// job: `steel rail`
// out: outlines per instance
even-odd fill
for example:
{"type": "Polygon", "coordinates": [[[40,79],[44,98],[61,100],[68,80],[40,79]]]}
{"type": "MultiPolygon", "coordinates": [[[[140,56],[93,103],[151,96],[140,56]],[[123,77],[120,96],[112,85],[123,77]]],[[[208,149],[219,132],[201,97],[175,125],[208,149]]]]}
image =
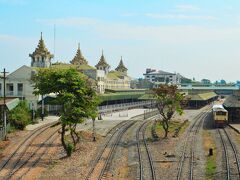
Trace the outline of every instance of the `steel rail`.
{"type": "MultiPolygon", "coordinates": [[[[62,128],[59,128],[52,133],[51,134],[45,141],[45,142],[41,144],[38,148],[36,148],[32,154],[20,164],[21,165],[17,167],[17,166],[19,162],[22,157],[22,156],[20,157],[19,158],[14,167],[13,168],[4,179],[9,179],[17,172],[26,164],[28,163],[31,158],[35,156],[35,155],[46,143],[47,142],[62,128]]],[[[25,154],[24,152],[23,156],[24,154],[25,154]]]]}
{"type": "Polygon", "coordinates": [[[220,137],[224,150],[225,160],[227,161],[225,161],[227,173],[227,180],[230,180],[232,178],[230,177],[231,171],[229,161],[229,159],[226,145],[223,139],[222,133],[221,133],[219,129],[217,129],[220,136],[220,137]]]}
{"type": "Polygon", "coordinates": [[[105,150],[109,144],[113,137],[118,131],[119,129],[117,128],[120,128],[124,126],[127,122],[128,121],[124,122],[123,122],[113,127],[108,133],[108,135],[111,131],[115,130],[111,135],[109,139],[107,140],[99,154],[98,154],[96,159],[95,160],[93,165],[92,166],[85,179],[87,179],[85,180],[89,179],[95,168],[97,164],[100,160],[105,150]]]}
{"type": "Polygon", "coordinates": [[[28,147],[27,148],[27,144],[31,144],[38,135],[42,133],[50,127],[59,124],[55,122],[53,123],[49,123],[51,124],[44,125],[36,129],[30,134],[19,144],[15,150],[3,163],[0,167],[0,171],[4,169],[5,167],[13,157],[14,156],[16,155],[18,151],[22,148],[22,146],[26,144],[26,147],[24,148],[22,153],[20,154],[23,154],[28,147]],[[30,140],[28,139],[33,138],[30,140]],[[26,142],[31,141],[28,143],[26,142]]]}
{"type": "Polygon", "coordinates": [[[111,160],[113,159],[114,152],[117,146],[120,141],[120,140],[123,135],[131,126],[137,122],[138,121],[132,121],[130,122],[121,130],[120,131],[117,135],[116,140],[114,142],[113,146],[112,146],[110,151],[105,161],[104,166],[102,169],[98,178],[98,180],[101,180],[102,178],[107,176],[107,173],[106,175],[108,168],[109,170],[111,160]]]}
{"type": "Polygon", "coordinates": [[[238,175],[240,179],[240,164],[237,153],[237,150],[229,135],[226,130],[227,129],[223,129],[225,134],[226,135],[231,146],[234,153],[234,154],[236,161],[238,171],[238,175]]]}
{"type": "Polygon", "coordinates": [[[147,144],[146,138],[145,137],[146,125],[144,124],[142,135],[143,137],[145,147],[148,157],[151,169],[151,173],[152,177],[153,180],[156,180],[156,177],[155,170],[151,154],[147,144]]]}
{"type": "MultiPolygon", "coordinates": [[[[195,133],[197,129],[194,132],[193,130],[196,125],[200,127],[201,123],[201,122],[206,114],[206,112],[201,112],[193,119],[195,119],[194,123],[189,127],[191,128],[188,129],[186,137],[184,141],[184,144],[180,160],[178,166],[177,171],[177,180],[179,180],[181,179],[183,167],[186,156],[186,151],[187,147],[190,137],[190,133],[195,133]]],[[[191,143],[191,150],[190,148],[191,153],[190,170],[189,177],[190,179],[193,178],[193,170],[194,158],[193,143],[191,143]]],[[[192,137],[191,142],[193,142],[193,138],[192,137]]]]}

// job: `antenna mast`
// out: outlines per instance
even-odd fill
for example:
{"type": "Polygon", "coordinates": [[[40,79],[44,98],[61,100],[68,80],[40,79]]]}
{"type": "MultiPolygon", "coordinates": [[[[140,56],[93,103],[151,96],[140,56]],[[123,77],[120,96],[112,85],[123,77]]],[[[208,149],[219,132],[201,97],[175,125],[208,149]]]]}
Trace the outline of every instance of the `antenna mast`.
{"type": "Polygon", "coordinates": [[[56,37],[56,27],[54,23],[54,58],[53,56],[55,62],[55,58],[56,54],[55,56],[55,51],[56,37]]]}

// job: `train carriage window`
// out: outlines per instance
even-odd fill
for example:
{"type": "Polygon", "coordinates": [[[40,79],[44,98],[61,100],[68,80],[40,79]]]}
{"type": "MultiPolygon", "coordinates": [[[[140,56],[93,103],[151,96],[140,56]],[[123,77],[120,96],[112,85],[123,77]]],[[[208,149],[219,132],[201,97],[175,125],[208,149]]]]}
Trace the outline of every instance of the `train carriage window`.
{"type": "Polygon", "coordinates": [[[216,112],[216,115],[226,115],[226,112],[224,112],[218,111],[220,112],[216,112]]]}

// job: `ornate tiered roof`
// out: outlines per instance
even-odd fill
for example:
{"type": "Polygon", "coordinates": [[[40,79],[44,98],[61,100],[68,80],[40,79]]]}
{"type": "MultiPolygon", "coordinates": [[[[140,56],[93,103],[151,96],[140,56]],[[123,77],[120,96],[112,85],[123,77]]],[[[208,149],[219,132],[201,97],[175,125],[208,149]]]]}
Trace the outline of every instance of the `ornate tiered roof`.
{"type": "Polygon", "coordinates": [[[95,67],[97,68],[101,66],[105,68],[107,67],[108,68],[111,66],[107,63],[103,54],[103,50],[102,53],[102,54],[100,59],[98,63],[95,67]]]}
{"type": "Polygon", "coordinates": [[[126,72],[128,70],[123,63],[122,58],[122,56],[120,61],[119,64],[115,70],[121,72],[126,72]]]}
{"type": "Polygon", "coordinates": [[[50,53],[46,47],[44,41],[42,37],[42,31],[41,33],[41,37],[39,41],[38,45],[34,52],[31,54],[28,55],[31,57],[35,57],[36,55],[45,56],[51,58],[53,58],[53,54],[50,53]]]}
{"type": "Polygon", "coordinates": [[[78,44],[78,47],[77,52],[75,56],[72,61],[69,62],[72,64],[77,65],[81,65],[86,64],[87,66],[88,62],[87,61],[83,56],[80,49],[80,44],[78,44]]]}

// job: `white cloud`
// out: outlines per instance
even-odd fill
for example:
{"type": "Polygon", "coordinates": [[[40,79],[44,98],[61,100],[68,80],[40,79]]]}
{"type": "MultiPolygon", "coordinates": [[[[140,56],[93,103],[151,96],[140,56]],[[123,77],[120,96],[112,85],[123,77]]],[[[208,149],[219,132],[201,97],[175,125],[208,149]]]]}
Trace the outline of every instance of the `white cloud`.
{"type": "Polygon", "coordinates": [[[240,41],[240,36],[237,35],[240,34],[240,28],[226,27],[218,27],[212,28],[207,26],[187,25],[133,25],[126,23],[116,23],[104,21],[96,19],[87,18],[79,17],[74,18],[69,18],[51,19],[39,20],[39,22],[44,23],[51,25],[55,23],[62,26],[77,27],[91,27],[92,31],[88,33],[94,32],[99,37],[104,39],[123,40],[142,40],[159,41],[167,43],[187,43],[191,42],[194,43],[199,42],[220,41],[224,40],[231,41],[240,41]]]}
{"type": "Polygon", "coordinates": [[[217,18],[213,16],[196,15],[191,15],[175,14],[157,14],[151,13],[147,13],[144,15],[150,18],[157,19],[167,19],[182,20],[216,20],[217,18]]]}
{"type": "Polygon", "coordinates": [[[200,8],[196,6],[188,4],[179,4],[181,5],[177,5],[176,8],[182,11],[195,11],[200,10],[200,8]]]}

